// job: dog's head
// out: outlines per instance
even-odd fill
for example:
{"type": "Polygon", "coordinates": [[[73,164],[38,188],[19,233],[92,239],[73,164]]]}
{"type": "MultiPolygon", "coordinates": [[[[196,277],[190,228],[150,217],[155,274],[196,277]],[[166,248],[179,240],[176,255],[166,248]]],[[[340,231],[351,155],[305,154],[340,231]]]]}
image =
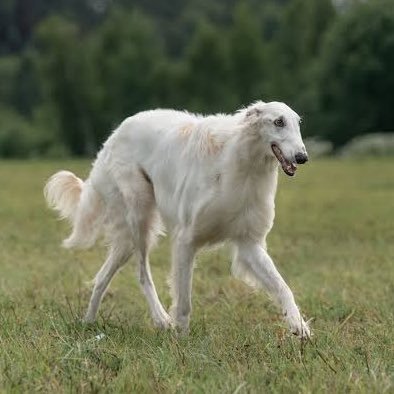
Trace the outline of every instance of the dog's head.
{"type": "Polygon", "coordinates": [[[297,168],[297,164],[303,164],[308,161],[308,157],[302,138],[300,131],[300,116],[284,103],[276,102],[262,103],[264,102],[257,102],[246,109],[245,119],[248,126],[260,135],[265,155],[276,157],[285,173],[290,176],[294,175],[297,168]]]}

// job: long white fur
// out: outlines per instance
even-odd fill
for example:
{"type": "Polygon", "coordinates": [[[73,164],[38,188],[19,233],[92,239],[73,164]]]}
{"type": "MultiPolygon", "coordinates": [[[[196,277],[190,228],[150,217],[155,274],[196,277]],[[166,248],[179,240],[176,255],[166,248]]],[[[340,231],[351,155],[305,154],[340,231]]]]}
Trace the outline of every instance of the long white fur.
{"type": "Polygon", "coordinates": [[[204,116],[171,110],[154,110],[139,113],[126,119],[109,138],[98,155],[88,179],[84,183],[70,172],[62,171],[51,177],[45,188],[45,195],[49,205],[59,211],[62,218],[69,218],[73,225],[72,235],[64,242],[67,247],[89,247],[101,233],[105,232],[110,244],[108,259],[96,276],[94,289],[85,320],[91,321],[95,319],[102,297],[114,274],[134,254],[138,262],[140,283],[149,304],[154,322],[161,327],[176,326],[187,332],[191,310],[191,287],[194,255],[200,247],[225,241],[234,245],[233,274],[250,284],[264,288],[281,309],[292,331],[302,337],[309,336],[310,332],[298,309],[291,291],[278,272],[266,250],[266,237],[273,225],[278,169],[278,163],[270,146],[275,143],[289,161],[293,161],[296,153],[305,151],[299,128],[299,116],[285,104],[276,102],[268,103],[258,102],[235,113],[204,116]],[[172,236],[172,257],[171,288],[173,301],[169,316],[160,302],[150,272],[148,256],[156,234],[160,232],[162,221],[172,236]],[[285,126],[279,129],[273,122],[280,116],[285,120],[285,126]]]}
{"type": "Polygon", "coordinates": [[[44,189],[44,194],[48,204],[51,208],[57,210],[59,213],[60,218],[64,219],[66,218],[72,220],[75,215],[75,208],[78,204],[83,186],[83,181],[72,173],[68,171],[59,171],[52,176],[47,183],[44,189]]]}

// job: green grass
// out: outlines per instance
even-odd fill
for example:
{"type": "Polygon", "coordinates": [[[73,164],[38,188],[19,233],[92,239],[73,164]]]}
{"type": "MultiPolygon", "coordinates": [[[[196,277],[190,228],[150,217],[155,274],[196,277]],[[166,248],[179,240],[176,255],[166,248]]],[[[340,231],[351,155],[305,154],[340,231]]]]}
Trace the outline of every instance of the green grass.
{"type": "MultiPolygon", "coordinates": [[[[386,159],[358,161],[315,161],[302,168],[294,180],[280,175],[276,222],[268,241],[270,252],[293,291],[300,306],[308,318],[313,317],[314,341],[302,347],[297,339],[289,335],[278,313],[263,293],[256,293],[229,276],[230,261],[226,248],[200,254],[195,272],[191,332],[188,337],[177,338],[172,332],[159,332],[153,328],[131,264],[116,277],[103,303],[97,325],[85,327],[79,322],[91,294],[87,283],[99,268],[105,256],[104,247],[82,252],[72,252],[61,249],[60,242],[68,233],[67,224],[56,220],[54,214],[45,208],[42,193],[43,181],[57,169],[68,168],[86,176],[90,166],[88,162],[0,162],[0,392],[137,392],[238,393],[393,392],[394,284],[394,160],[386,159]],[[94,338],[103,332],[106,336],[99,341],[94,338]]],[[[170,302],[166,284],[169,261],[169,244],[164,240],[152,255],[153,274],[162,300],[167,307],[170,302]]]]}

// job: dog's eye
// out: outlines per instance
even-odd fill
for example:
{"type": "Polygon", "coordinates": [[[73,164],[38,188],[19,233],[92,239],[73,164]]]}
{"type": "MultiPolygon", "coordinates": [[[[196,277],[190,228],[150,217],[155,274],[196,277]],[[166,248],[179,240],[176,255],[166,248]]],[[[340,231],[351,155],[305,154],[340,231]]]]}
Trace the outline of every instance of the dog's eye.
{"type": "Polygon", "coordinates": [[[283,118],[277,118],[274,122],[275,126],[279,127],[283,128],[281,127],[284,127],[285,124],[283,118]]]}

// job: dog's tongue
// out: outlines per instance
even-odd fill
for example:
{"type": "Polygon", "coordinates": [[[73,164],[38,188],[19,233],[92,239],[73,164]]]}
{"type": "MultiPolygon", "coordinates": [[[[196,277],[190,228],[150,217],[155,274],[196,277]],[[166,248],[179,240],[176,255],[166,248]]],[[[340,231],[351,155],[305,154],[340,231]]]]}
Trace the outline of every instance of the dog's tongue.
{"type": "Polygon", "coordinates": [[[287,160],[283,160],[285,161],[281,163],[282,167],[282,168],[287,175],[292,176],[294,175],[297,169],[297,167],[295,163],[288,162],[287,160]]]}
{"type": "Polygon", "coordinates": [[[293,176],[296,172],[297,168],[296,164],[289,161],[284,157],[280,149],[277,145],[272,145],[272,150],[276,157],[280,163],[284,172],[289,176],[293,176]]]}

